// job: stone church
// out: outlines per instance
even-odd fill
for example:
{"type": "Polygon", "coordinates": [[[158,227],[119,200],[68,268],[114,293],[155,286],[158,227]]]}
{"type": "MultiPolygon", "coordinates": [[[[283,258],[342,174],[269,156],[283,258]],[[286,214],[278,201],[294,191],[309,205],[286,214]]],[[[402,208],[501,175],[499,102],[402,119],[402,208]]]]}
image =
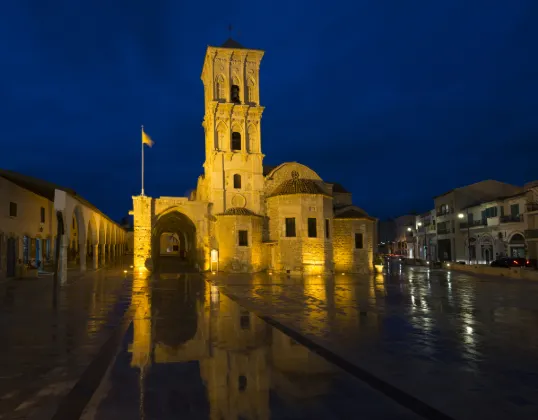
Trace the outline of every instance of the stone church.
{"type": "Polygon", "coordinates": [[[373,253],[377,220],[352,203],[352,194],[338,183],[324,181],[313,169],[296,162],[288,162],[275,166],[263,165],[261,120],[264,109],[260,102],[259,87],[259,72],[264,51],[246,48],[233,39],[228,39],[221,47],[207,47],[201,77],[204,88],[205,113],[203,123],[205,134],[205,153],[204,172],[198,179],[196,188],[189,197],[167,197],[153,198],[143,195],[133,197],[135,266],[156,270],[163,269],[167,259],[174,255],[200,269],[234,272],[257,272],[265,270],[293,274],[367,273],[373,268],[373,253]]]}

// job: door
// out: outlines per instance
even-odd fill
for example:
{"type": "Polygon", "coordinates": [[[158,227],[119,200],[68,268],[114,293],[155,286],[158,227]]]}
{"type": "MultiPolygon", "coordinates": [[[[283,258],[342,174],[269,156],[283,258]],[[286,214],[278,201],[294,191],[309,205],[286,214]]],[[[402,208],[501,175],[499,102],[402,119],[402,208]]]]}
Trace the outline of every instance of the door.
{"type": "Polygon", "coordinates": [[[491,262],[492,256],[492,250],[489,246],[483,248],[483,259],[485,260],[486,264],[489,264],[491,262]]]}
{"type": "Polygon", "coordinates": [[[8,238],[7,243],[7,249],[6,256],[7,254],[6,271],[7,277],[15,277],[16,257],[16,238],[8,238]]]}

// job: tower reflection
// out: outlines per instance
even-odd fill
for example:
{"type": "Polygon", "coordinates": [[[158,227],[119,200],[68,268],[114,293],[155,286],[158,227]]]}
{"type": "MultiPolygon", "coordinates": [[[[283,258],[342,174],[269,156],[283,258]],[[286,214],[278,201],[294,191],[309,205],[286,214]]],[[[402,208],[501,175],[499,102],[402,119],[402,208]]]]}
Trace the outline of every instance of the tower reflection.
{"type": "MultiPolygon", "coordinates": [[[[140,418],[149,418],[155,415],[148,400],[156,393],[149,385],[157,367],[167,364],[173,371],[173,366],[196,365],[205,389],[203,399],[209,406],[205,416],[215,420],[252,419],[270,419],[270,397],[275,391],[280,399],[293,401],[317,397],[324,394],[330,386],[332,366],[284,334],[271,328],[263,321],[223,295],[216,299],[214,291],[199,277],[186,275],[175,278],[150,278],[138,273],[134,278],[132,302],[134,335],[128,350],[132,353],[131,366],[139,371],[140,418]]],[[[169,392],[163,387],[159,387],[158,393],[169,392]]],[[[161,395],[158,399],[162,402],[166,399],[161,395]]]]}

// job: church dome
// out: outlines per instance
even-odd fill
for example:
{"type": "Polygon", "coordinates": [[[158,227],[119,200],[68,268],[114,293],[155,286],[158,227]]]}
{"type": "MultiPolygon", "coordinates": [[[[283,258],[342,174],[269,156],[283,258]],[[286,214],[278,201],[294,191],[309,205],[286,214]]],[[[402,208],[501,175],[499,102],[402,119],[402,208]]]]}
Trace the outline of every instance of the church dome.
{"type": "Polygon", "coordinates": [[[233,208],[228,208],[225,212],[218,214],[221,215],[225,215],[244,216],[258,216],[254,212],[246,208],[238,207],[231,207],[233,208]]]}
{"type": "Polygon", "coordinates": [[[316,181],[309,179],[302,179],[295,175],[292,179],[284,181],[278,186],[274,190],[269,196],[270,197],[284,195],[301,194],[305,194],[328,195],[318,184],[316,181]]]}
{"type": "Polygon", "coordinates": [[[349,208],[340,213],[337,214],[333,217],[336,219],[366,219],[375,220],[365,212],[363,210],[356,208],[349,208]]]}

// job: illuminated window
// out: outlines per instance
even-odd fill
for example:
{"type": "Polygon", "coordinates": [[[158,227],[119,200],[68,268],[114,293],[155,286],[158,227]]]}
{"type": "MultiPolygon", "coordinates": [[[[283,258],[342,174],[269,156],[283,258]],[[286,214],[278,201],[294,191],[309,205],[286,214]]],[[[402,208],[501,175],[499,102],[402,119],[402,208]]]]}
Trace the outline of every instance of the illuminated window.
{"type": "Polygon", "coordinates": [[[248,246],[248,231],[246,230],[239,230],[238,232],[238,236],[239,246],[248,246]]]}
{"type": "Polygon", "coordinates": [[[361,233],[355,233],[355,248],[358,249],[363,249],[363,234],[361,233]]]}
{"type": "Polygon", "coordinates": [[[312,238],[316,238],[317,237],[317,233],[316,218],[308,218],[308,237],[312,238]]]}
{"type": "Polygon", "coordinates": [[[325,233],[326,238],[330,238],[330,224],[329,219],[326,219],[325,222],[325,233]]]}
{"type": "Polygon", "coordinates": [[[234,84],[234,85],[231,86],[231,102],[238,104],[240,104],[240,90],[239,86],[234,84]]]}
{"type": "Polygon", "coordinates": [[[296,231],[295,218],[286,218],[285,221],[285,236],[288,237],[296,237],[296,231]]]}
{"type": "Polygon", "coordinates": [[[10,217],[16,217],[17,215],[17,203],[13,202],[10,202],[9,213],[10,217]]]}
{"type": "Polygon", "coordinates": [[[241,150],[241,134],[237,132],[233,132],[232,134],[231,149],[233,151],[237,151],[241,150]]]}
{"type": "Polygon", "coordinates": [[[241,175],[237,174],[234,174],[233,179],[233,184],[234,188],[241,188],[241,175]]]}

